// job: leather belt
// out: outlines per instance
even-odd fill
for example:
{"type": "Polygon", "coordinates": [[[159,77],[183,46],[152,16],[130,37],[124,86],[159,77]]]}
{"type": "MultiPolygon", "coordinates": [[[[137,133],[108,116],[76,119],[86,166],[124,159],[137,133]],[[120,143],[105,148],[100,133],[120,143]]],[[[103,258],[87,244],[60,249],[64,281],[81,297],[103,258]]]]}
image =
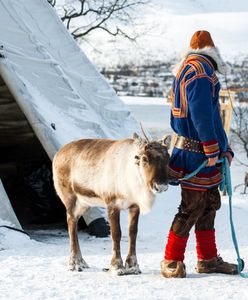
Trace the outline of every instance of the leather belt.
{"type": "Polygon", "coordinates": [[[194,152],[196,153],[200,153],[204,154],[203,146],[202,145],[200,141],[195,140],[181,136],[177,136],[176,142],[174,147],[188,151],[194,152]]]}

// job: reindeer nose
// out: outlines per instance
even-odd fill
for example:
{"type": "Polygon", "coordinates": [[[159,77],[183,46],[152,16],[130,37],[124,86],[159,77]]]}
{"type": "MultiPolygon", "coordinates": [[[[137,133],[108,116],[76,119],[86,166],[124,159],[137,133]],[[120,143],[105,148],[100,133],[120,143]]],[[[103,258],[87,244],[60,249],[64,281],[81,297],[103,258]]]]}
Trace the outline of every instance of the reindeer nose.
{"type": "Polygon", "coordinates": [[[164,185],[163,186],[163,191],[166,191],[168,188],[168,184],[164,185]]]}
{"type": "Polygon", "coordinates": [[[159,184],[155,183],[154,185],[154,189],[157,193],[161,193],[167,190],[168,189],[168,185],[166,184],[159,184]]]}

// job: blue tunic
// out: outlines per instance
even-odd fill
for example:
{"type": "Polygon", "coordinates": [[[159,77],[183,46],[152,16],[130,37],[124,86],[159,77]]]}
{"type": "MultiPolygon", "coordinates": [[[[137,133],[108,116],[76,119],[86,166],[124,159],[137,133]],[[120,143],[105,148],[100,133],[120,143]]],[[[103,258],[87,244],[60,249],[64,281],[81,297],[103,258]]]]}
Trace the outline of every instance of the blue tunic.
{"type": "MultiPolygon", "coordinates": [[[[215,73],[214,67],[211,61],[203,55],[197,54],[191,54],[186,58],[173,83],[171,91],[172,110],[171,113],[171,127],[178,135],[193,139],[202,142],[204,153],[195,153],[190,151],[174,148],[172,154],[170,162],[170,173],[173,177],[180,178],[193,171],[205,160],[210,157],[214,157],[228,150],[228,140],[222,124],[221,114],[219,100],[220,83],[215,73]]],[[[194,177],[186,181],[181,181],[181,187],[186,188],[200,190],[205,190],[219,184],[221,180],[220,170],[216,166],[205,168],[194,177]]]]}

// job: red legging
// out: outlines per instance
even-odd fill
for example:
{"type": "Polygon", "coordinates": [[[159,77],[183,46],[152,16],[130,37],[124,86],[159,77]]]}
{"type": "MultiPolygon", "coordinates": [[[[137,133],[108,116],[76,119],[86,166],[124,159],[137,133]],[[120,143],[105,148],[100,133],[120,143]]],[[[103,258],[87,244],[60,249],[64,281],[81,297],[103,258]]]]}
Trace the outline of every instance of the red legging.
{"type": "Polygon", "coordinates": [[[198,259],[210,259],[217,256],[217,250],[215,240],[214,219],[215,221],[216,210],[220,208],[220,195],[218,190],[216,187],[205,191],[196,191],[186,189],[182,189],[182,200],[178,212],[175,217],[170,230],[167,244],[165,250],[165,259],[170,260],[183,261],[187,242],[191,228],[195,225],[195,229],[197,248],[196,246],[198,259]]]}

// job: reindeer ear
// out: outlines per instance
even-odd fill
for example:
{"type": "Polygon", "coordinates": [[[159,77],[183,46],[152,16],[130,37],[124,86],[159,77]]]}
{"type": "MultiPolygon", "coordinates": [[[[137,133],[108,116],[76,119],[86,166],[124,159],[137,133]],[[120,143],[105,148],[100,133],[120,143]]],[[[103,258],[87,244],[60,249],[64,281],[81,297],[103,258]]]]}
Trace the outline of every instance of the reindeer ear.
{"type": "Polygon", "coordinates": [[[172,139],[171,135],[165,135],[160,141],[160,142],[162,145],[168,147],[166,148],[170,148],[171,141],[172,139]]]}

